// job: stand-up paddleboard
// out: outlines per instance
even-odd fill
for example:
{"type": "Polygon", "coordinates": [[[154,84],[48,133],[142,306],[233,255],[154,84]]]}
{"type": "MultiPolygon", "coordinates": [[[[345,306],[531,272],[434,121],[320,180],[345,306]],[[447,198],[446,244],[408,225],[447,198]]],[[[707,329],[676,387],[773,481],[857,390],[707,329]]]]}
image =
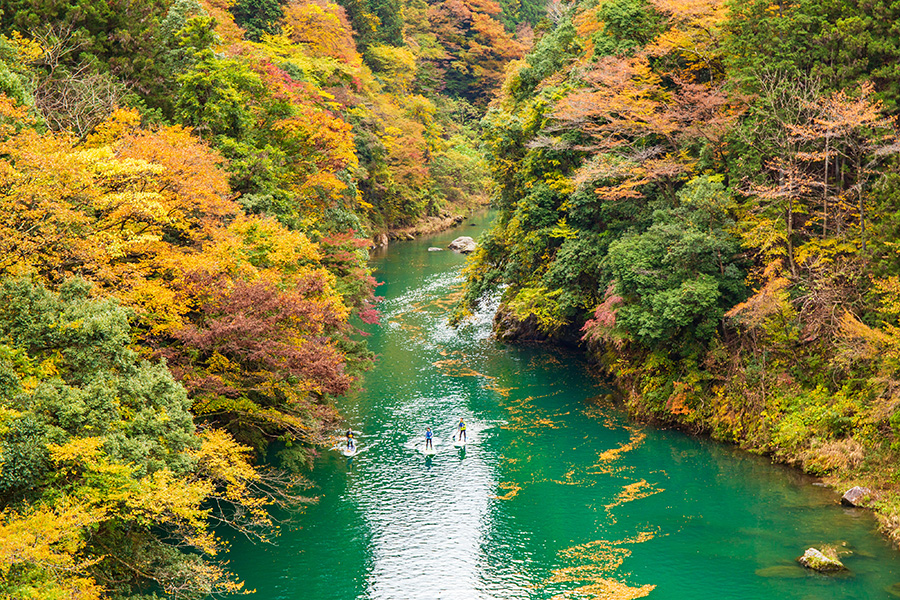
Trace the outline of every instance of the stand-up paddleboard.
{"type": "Polygon", "coordinates": [[[454,437],[453,446],[459,448],[464,448],[466,445],[468,441],[468,435],[465,440],[459,437],[454,437]]]}
{"type": "Polygon", "coordinates": [[[352,457],[359,453],[359,446],[357,443],[352,449],[347,447],[346,445],[342,447],[341,452],[344,456],[348,457],[352,457]]]}
{"type": "Polygon", "coordinates": [[[420,452],[426,456],[434,456],[437,452],[436,445],[432,444],[432,447],[428,448],[425,447],[424,442],[419,448],[420,452]]]}

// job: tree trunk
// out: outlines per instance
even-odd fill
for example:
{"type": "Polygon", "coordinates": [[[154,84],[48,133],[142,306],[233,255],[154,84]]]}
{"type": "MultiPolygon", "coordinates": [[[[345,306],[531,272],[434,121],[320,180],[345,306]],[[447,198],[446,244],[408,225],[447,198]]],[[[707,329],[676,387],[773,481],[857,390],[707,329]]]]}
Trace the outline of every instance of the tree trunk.
{"type": "Polygon", "coordinates": [[[864,206],[863,191],[863,186],[864,182],[861,170],[861,157],[857,155],[856,167],[858,194],[858,201],[860,217],[861,237],[861,249],[864,255],[866,251],[866,232],[864,206]]]}
{"type": "Polygon", "coordinates": [[[823,237],[827,237],[828,219],[828,179],[829,157],[828,153],[829,147],[829,138],[826,132],[825,143],[825,162],[824,169],[823,192],[823,237]]]}

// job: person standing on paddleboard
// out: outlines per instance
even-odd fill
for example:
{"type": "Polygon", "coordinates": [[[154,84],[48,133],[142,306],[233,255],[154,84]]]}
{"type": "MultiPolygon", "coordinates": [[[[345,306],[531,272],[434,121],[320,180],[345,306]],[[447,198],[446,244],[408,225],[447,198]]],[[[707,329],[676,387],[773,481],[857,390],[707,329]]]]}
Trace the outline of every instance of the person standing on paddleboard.
{"type": "Polygon", "coordinates": [[[347,448],[350,452],[355,449],[355,442],[353,437],[353,433],[351,429],[348,429],[346,434],[347,442],[347,448]]]}
{"type": "Polygon", "coordinates": [[[458,426],[458,435],[457,439],[462,442],[467,441],[466,436],[466,425],[462,417],[460,420],[458,426]]]}
{"type": "Polygon", "coordinates": [[[433,444],[432,437],[433,439],[433,434],[430,427],[427,426],[425,434],[425,449],[433,449],[433,444]]]}

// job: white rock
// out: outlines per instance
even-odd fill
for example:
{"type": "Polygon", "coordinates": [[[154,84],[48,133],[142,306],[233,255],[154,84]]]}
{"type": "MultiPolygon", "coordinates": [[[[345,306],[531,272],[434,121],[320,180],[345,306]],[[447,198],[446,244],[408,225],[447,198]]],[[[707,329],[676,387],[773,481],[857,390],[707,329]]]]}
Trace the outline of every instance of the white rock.
{"type": "Polygon", "coordinates": [[[448,248],[461,253],[471,253],[476,249],[477,245],[473,238],[466,236],[461,236],[452,241],[448,246],[448,248]]]}

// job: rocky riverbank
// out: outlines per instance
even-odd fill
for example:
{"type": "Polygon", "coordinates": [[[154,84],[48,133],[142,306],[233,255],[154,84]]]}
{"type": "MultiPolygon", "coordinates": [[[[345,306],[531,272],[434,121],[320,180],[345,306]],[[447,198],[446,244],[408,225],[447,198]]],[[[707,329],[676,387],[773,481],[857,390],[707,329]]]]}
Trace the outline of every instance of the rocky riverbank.
{"type": "Polygon", "coordinates": [[[414,225],[402,227],[392,228],[385,232],[381,232],[373,236],[373,242],[376,247],[386,246],[392,241],[410,241],[420,237],[445,231],[462,223],[467,216],[463,214],[455,214],[447,212],[437,216],[425,217],[414,225]]]}

